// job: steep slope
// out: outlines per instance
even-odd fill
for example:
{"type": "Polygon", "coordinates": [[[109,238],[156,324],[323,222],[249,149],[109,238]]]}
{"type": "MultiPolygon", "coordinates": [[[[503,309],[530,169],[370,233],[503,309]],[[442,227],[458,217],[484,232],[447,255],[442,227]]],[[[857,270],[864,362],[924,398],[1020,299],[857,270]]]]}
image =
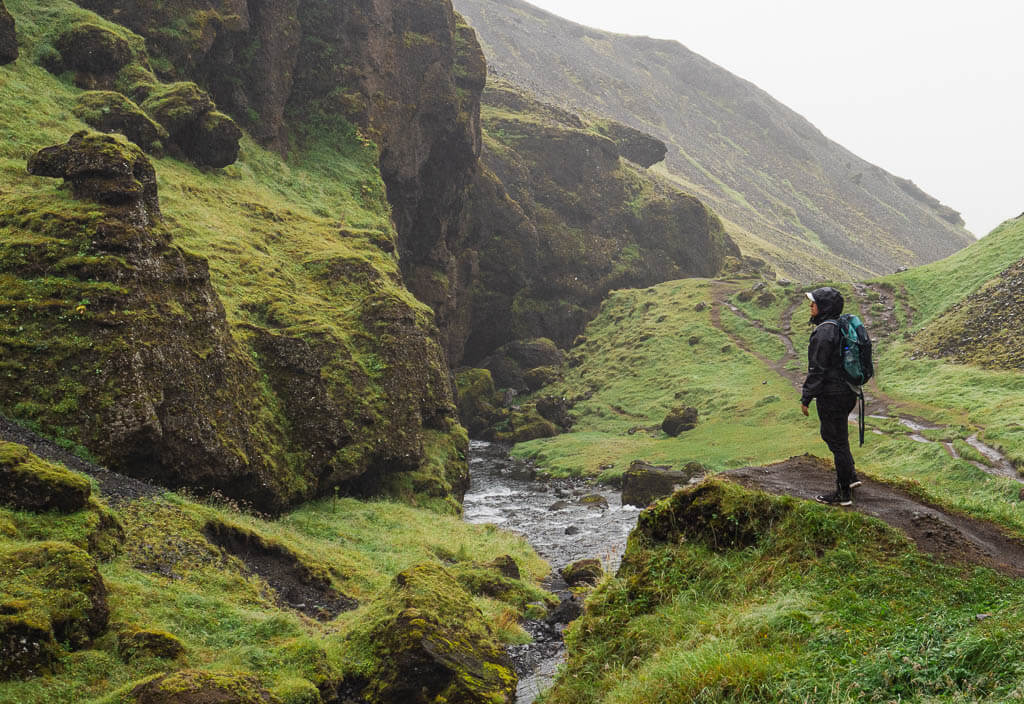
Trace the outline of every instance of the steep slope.
{"type": "Polygon", "coordinates": [[[612,118],[660,138],[668,144],[667,173],[713,208],[746,254],[766,258],[781,272],[805,280],[880,274],[945,257],[973,241],[956,212],[942,206],[911,183],[866,162],[826,138],[811,124],[757,88],[673,42],[617,35],[575,25],[519,0],[457,0],[456,6],[480,34],[491,72],[520,84],[548,102],[612,118]]]}
{"type": "Polygon", "coordinates": [[[75,116],[83,72],[52,76],[33,61],[53,66],[60,38],[78,27],[97,27],[116,44],[133,47],[139,69],[149,62],[141,38],[68,2],[38,3],[9,1],[25,51],[17,62],[2,68],[0,254],[4,301],[2,412],[94,453],[115,469],[173,486],[200,486],[275,512],[308,498],[331,493],[386,493],[456,511],[466,481],[465,434],[457,424],[446,365],[431,311],[406,291],[395,254],[396,238],[378,166],[379,149],[342,118],[309,138],[288,164],[244,138],[239,161],[225,169],[200,169],[169,156],[151,161],[120,139],[87,138],[96,150],[72,148],[62,163],[36,156],[36,174],[66,177],[70,192],[25,171],[26,161],[41,148],[64,144],[85,125],[75,116]],[[140,173],[122,173],[124,164],[137,164],[140,173]]]}
{"type": "Polygon", "coordinates": [[[475,363],[498,347],[515,339],[548,337],[565,349],[597,310],[603,297],[612,289],[640,287],[688,276],[709,276],[720,270],[726,257],[740,254],[715,217],[700,201],[681,192],[640,165],[623,157],[627,154],[650,165],[664,154],[664,146],[654,139],[612,123],[586,123],[577,116],[539,102],[506,84],[494,83],[485,91],[483,108],[484,140],[483,167],[471,192],[463,254],[474,254],[476,277],[464,362],[475,363]]]}

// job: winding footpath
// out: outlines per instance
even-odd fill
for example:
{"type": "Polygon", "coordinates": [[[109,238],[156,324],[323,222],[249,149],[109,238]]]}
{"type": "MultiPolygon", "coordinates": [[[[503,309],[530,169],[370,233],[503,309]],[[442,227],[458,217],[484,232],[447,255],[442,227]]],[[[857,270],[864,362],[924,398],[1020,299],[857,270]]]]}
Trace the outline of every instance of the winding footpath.
{"type": "MultiPolygon", "coordinates": [[[[803,309],[803,301],[799,300],[784,311],[780,323],[781,332],[769,331],[762,322],[754,319],[726,299],[734,288],[723,282],[716,282],[713,286],[711,321],[716,328],[728,336],[735,345],[753,356],[788,381],[796,391],[800,392],[805,373],[798,359],[793,339],[793,318],[797,310],[803,309]],[[779,360],[769,359],[751,347],[748,342],[728,329],[722,322],[723,309],[765,334],[774,335],[785,348],[785,353],[779,360]]],[[[866,326],[877,336],[876,340],[884,340],[899,331],[900,327],[895,314],[896,297],[884,289],[863,284],[855,284],[854,289],[861,305],[861,316],[866,326]],[[880,309],[880,314],[873,314],[867,304],[873,298],[880,309]]],[[[894,418],[908,430],[903,435],[914,441],[924,443],[936,442],[923,435],[923,431],[945,431],[949,427],[917,417],[893,412],[898,403],[878,388],[877,381],[873,379],[864,387],[866,412],[870,418],[881,419],[894,418]]],[[[980,461],[963,457],[951,440],[939,441],[953,459],[964,460],[989,475],[1011,479],[1024,485],[1024,478],[1011,462],[996,449],[982,442],[978,436],[985,429],[981,428],[964,440],[986,460],[980,461]]],[[[913,321],[913,310],[900,300],[904,320],[913,321]]],[[[876,428],[871,432],[882,435],[893,435],[894,433],[876,428]]]]}

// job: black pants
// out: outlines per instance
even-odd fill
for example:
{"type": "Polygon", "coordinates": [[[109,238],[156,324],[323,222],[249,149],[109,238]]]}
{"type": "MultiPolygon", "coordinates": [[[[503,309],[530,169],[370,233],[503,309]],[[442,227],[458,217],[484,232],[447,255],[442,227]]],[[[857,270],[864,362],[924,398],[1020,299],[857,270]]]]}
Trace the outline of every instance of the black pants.
{"type": "Polygon", "coordinates": [[[847,393],[822,395],[817,398],[817,410],[820,421],[820,430],[821,436],[833,454],[837,477],[837,486],[841,489],[848,488],[854,477],[854,460],[850,449],[848,415],[856,407],[857,396],[851,391],[847,393]]]}

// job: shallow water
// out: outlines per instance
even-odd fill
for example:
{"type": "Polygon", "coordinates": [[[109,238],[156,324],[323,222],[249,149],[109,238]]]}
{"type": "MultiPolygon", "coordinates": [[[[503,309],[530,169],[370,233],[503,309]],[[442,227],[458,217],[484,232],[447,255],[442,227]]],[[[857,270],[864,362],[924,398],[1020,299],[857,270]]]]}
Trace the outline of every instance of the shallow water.
{"type": "MultiPolygon", "coordinates": [[[[630,531],[635,525],[640,509],[630,506],[622,506],[620,494],[609,487],[589,484],[580,480],[555,480],[537,479],[529,463],[509,458],[503,447],[473,440],[469,460],[471,486],[464,499],[464,517],[467,522],[478,524],[491,523],[524,536],[555,571],[577,560],[596,557],[601,560],[606,572],[617,569],[630,531]],[[588,503],[581,500],[590,496],[588,503]]],[[[520,678],[516,704],[529,704],[553,681],[556,668],[564,659],[564,647],[549,642],[537,644],[537,658],[518,653],[516,663],[530,662],[529,671],[519,672],[520,678]]],[[[544,627],[539,624],[527,624],[528,631],[544,627]]]]}

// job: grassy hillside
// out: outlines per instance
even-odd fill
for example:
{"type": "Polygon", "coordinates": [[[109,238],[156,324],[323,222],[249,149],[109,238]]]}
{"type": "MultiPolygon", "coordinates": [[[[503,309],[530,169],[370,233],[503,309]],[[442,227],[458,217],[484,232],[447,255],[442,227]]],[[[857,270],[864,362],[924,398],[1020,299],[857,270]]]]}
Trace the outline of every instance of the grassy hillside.
{"type": "Polygon", "coordinates": [[[868,163],[826,138],[817,128],[761,90],[675,42],[620,35],[578,25],[521,1],[457,0],[456,7],[478,31],[491,73],[515,82],[542,99],[572,110],[610,118],[658,137],[670,147],[664,173],[715,210],[746,255],[764,258],[786,275],[803,280],[886,274],[901,265],[917,265],[949,255],[973,241],[958,215],[909,182],[868,163]]]}

